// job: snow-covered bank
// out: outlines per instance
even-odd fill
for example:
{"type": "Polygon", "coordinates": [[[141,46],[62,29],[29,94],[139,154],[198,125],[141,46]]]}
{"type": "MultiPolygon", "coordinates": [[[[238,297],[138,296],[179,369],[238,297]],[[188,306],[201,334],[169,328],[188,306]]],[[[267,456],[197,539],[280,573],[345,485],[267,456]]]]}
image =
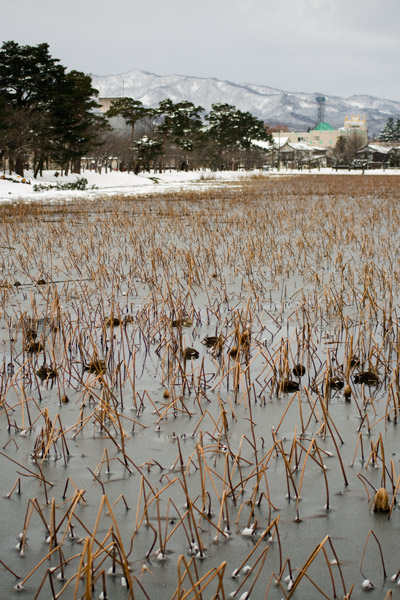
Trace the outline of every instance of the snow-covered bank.
{"type": "MultiPolygon", "coordinates": [[[[262,175],[266,177],[293,176],[299,176],[311,174],[336,174],[335,170],[330,168],[303,170],[303,171],[281,169],[280,171],[275,170],[265,171],[221,171],[217,172],[203,171],[152,173],[142,173],[138,175],[131,173],[112,172],[99,174],[92,171],[85,171],[80,175],[56,176],[55,170],[44,172],[43,176],[33,180],[32,172],[26,171],[24,184],[20,177],[14,175],[10,178],[8,174],[4,174],[7,179],[0,179],[0,202],[21,200],[25,201],[66,199],[86,197],[90,198],[99,195],[123,195],[160,193],[190,188],[200,189],[206,187],[219,186],[224,183],[234,183],[256,175],[262,175]],[[34,191],[34,186],[38,185],[42,187],[61,185],[74,182],[83,177],[88,181],[87,190],[64,190],[51,188],[34,191]]],[[[383,170],[371,170],[365,171],[365,175],[400,175],[400,169],[383,170]]],[[[348,174],[361,175],[362,171],[355,171],[339,170],[337,174],[344,175],[348,174]]]]}
{"type": "Polygon", "coordinates": [[[177,190],[194,185],[210,185],[239,180],[249,176],[248,172],[237,171],[233,172],[225,171],[221,172],[201,171],[186,172],[142,173],[138,175],[125,172],[112,172],[99,174],[93,171],[85,171],[80,175],[73,174],[66,176],[56,175],[55,170],[43,172],[43,177],[33,178],[31,171],[26,171],[24,179],[15,175],[11,176],[4,174],[7,179],[0,179],[0,201],[55,199],[65,199],[75,197],[92,197],[96,195],[111,195],[118,194],[122,195],[159,193],[165,191],[177,190]],[[87,181],[87,189],[83,191],[55,189],[49,186],[61,186],[67,183],[75,182],[84,177],[87,181]],[[40,191],[35,191],[34,186],[41,186],[40,191]],[[44,189],[48,185],[48,190],[44,189]]]}

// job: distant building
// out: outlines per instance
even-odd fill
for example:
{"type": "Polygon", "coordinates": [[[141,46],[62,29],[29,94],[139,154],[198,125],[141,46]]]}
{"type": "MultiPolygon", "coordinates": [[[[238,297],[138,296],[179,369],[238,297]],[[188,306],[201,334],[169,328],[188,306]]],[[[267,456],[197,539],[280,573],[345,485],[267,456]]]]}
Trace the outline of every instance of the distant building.
{"type": "Polygon", "coordinates": [[[398,167],[400,164],[400,147],[391,146],[386,144],[375,144],[371,143],[359,148],[356,152],[356,158],[370,168],[398,167]]]}
{"type": "Polygon", "coordinates": [[[253,140],[252,144],[259,147],[269,152],[268,163],[281,168],[299,169],[308,168],[323,167],[327,166],[327,156],[328,148],[313,146],[307,143],[301,142],[290,142],[287,133],[275,138],[273,144],[263,141],[253,140]]]}
{"type": "Polygon", "coordinates": [[[274,132],[273,135],[275,142],[281,135],[291,143],[303,143],[315,147],[328,149],[334,147],[339,137],[356,133],[360,135],[364,144],[368,143],[368,134],[365,116],[357,116],[351,115],[345,117],[344,126],[336,130],[329,124],[321,121],[315,128],[306,132],[291,131],[293,132],[274,132]]]}
{"type": "MultiPolygon", "coordinates": [[[[124,118],[120,115],[108,119],[110,126],[115,130],[120,133],[126,134],[130,134],[131,128],[132,127],[128,126],[124,118]]],[[[99,113],[104,116],[105,114],[111,107],[112,102],[120,98],[114,97],[112,98],[97,98],[98,108],[99,113]]]]}
{"type": "Polygon", "coordinates": [[[347,133],[354,131],[361,133],[367,133],[367,128],[365,114],[363,117],[359,116],[352,116],[354,115],[349,116],[345,116],[344,126],[342,130],[347,133]]]}
{"type": "Polygon", "coordinates": [[[312,146],[310,144],[302,142],[294,142],[286,141],[280,148],[278,155],[281,166],[292,169],[297,168],[297,169],[317,167],[323,167],[327,166],[327,161],[326,156],[327,152],[327,148],[312,146]]]}

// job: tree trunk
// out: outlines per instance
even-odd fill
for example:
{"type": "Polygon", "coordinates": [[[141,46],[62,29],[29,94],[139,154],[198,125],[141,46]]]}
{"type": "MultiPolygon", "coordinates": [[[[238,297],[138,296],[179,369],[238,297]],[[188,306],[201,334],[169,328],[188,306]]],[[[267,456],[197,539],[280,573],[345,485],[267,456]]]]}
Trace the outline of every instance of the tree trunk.
{"type": "Polygon", "coordinates": [[[78,158],[74,160],[73,167],[73,172],[77,174],[81,174],[81,160],[82,159],[78,158]]]}
{"type": "Polygon", "coordinates": [[[42,161],[38,160],[35,165],[34,167],[34,171],[33,175],[34,179],[36,179],[40,170],[41,170],[41,162],[42,161]]]}
{"type": "Polygon", "coordinates": [[[23,155],[17,154],[15,162],[15,170],[16,174],[21,176],[22,178],[24,175],[24,159],[23,155]]]}

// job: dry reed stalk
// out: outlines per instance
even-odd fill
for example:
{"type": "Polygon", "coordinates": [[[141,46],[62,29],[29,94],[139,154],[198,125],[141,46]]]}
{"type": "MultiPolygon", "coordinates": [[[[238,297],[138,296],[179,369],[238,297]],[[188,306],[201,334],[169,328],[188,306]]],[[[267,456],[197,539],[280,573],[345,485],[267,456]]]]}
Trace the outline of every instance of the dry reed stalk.
{"type": "Polygon", "coordinates": [[[147,500],[144,490],[144,484],[141,483],[141,488],[142,492],[138,499],[137,514],[136,516],[135,531],[139,530],[144,521],[147,527],[149,523],[149,516],[148,518],[149,509],[154,502],[158,502],[161,495],[171,486],[177,481],[179,481],[178,477],[176,477],[170,481],[160,490],[156,492],[153,492],[153,497],[149,500],[147,500]],[[139,522],[139,510],[141,498],[142,494],[144,498],[144,503],[143,514],[141,519],[139,522]]]}
{"type": "MultiPolygon", "coordinates": [[[[192,508],[198,512],[200,516],[200,520],[199,521],[201,522],[202,518],[206,520],[208,524],[216,530],[216,535],[220,534],[224,536],[224,532],[216,525],[212,522],[211,518],[211,514],[207,515],[204,511],[203,509],[199,509],[195,504],[193,501],[191,504],[191,508],[192,508]]],[[[198,526],[200,527],[200,523],[199,524],[198,526]]]]}
{"type": "Polygon", "coordinates": [[[184,492],[186,499],[186,503],[188,510],[188,522],[192,537],[193,542],[195,538],[196,538],[200,556],[201,558],[204,554],[205,546],[202,541],[200,535],[193,512],[193,504],[190,498],[187,485],[183,459],[179,439],[177,440],[178,446],[180,468],[182,479],[178,480],[184,492]]]}
{"type": "Polygon", "coordinates": [[[330,423],[332,424],[342,444],[343,442],[331,417],[327,412],[323,403],[320,397],[319,398],[320,403],[324,416],[326,425],[329,430],[334,444],[336,449],[342,472],[344,480],[345,485],[348,486],[348,482],[344,467],[339,450],[335,437],[334,437],[330,423]]]}
{"type": "MultiPolygon", "coordinates": [[[[75,584],[73,600],[78,600],[78,594],[79,584],[80,580],[84,574],[85,568],[86,568],[85,563],[85,556],[88,552],[89,549],[90,539],[86,537],[84,544],[81,554],[77,572],[74,578],[76,578],[76,582],[75,584]]],[[[87,600],[87,595],[84,599],[87,600]]]]}
{"type": "MultiPolygon", "coordinates": [[[[204,501],[206,492],[205,487],[206,477],[208,476],[218,501],[221,502],[221,498],[218,490],[215,484],[212,474],[215,474],[221,481],[222,479],[217,473],[210,468],[206,460],[205,455],[205,448],[198,443],[196,446],[196,452],[198,457],[198,461],[200,473],[200,478],[202,487],[202,491],[203,503],[204,501]],[[204,473],[202,472],[204,468],[204,473]]],[[[224,456],[227,457],[227,455],[224,456]]]]}
{"type": "Polygon", "coordinates": [[[57,552],[59,548],[55,547],[42,558],[33,568],[24,579],[20,582],[19,583],[20,589],[21,587],[22,589],[25,584],[36,571],[40,568],[42,564],[57,552]]]}
{"type": "Polygon", "coordinates": [[[0,559],[0,564],[9,572],[17,579],[21,579],[21,577],[19,576],[9,567],[1,560],[0,559]]]}
{"type": "Polygon", "coordinates": [[[7,499],[11,498],[11,497],[14,492],[16,488],[17,490],[17,495],[20,495],[21,493],[21,482],[20,477],[18,477],[15,482],[11,490],[10,491],[6,496],[7,499]]]}
{"type": "Polygon", "coordinates": [[[35,473],[15,460],[10,457],[4,453],[0,451],[0,454],[18,466],[28,472],[26,473],[28,474],[20,474],[26,477],[32,477],[37,479],[43,483],[44,485],[48,485],[52,487],[55,485],[51,482],[47,481],[44,477],[42,473],[39,475],[35,473]]]}
{"type": "MultiPolygon", "coordinates": [[[[173,528],[165,537],[165,544],[167,544],[170,539],[175,533],[181,525],[184,530],[187,543],[191,550],[193,542],[187,529],[185,525],[185,520],[189,513],[187,509],[182,516],[181,516],[179,511],[173,501],[169,498],[168,500],[173,506],[179,518],[179,521],[173,528]]],[[[131,552],[133,548],[131,543],[131,552]]]]}
{"type": "MultiPolygon", "coordinates": [[[[108,514],[111,518],[113,525],[113,536],[115,537],[121,558],[121,564],[127,584],[128,590],[131,590],[131,584],[130,571],[127,559],[122,542],[121,536],[119,530],[111,505],[106,495],[103,496],[100,504],[98,513],[88,548],[91,557],[94,542],[94,538],[100,523],[101,513],[103,509],[103,505],[107,506],[108,514]]],[[[128,596],[132,597],[132,592],[130,591],[128,596]]]]}
{"type": "Polygon", "coordinates": [[[205,409],[203,413],[196,426],[191,435],[193,438],[199,429],[202,422],[205,418],[207,416],[210,418],[213,423],[215,428],[214,430],[217,429],[218,431],[217,423],[208,409],[205,409]]]}
{"type": "MultiPolygon", "coordinates": [[[[62,496],[63,500],[65,500],[69,484],[71,483],[71,484],[75,490],[75,492],[77,492],[79,491],[77,486],[73,480],[71,479],[73,478],[68,477],[64,488],[63,494],[62,496]]],[[[82,499],[85,504],[84,498],[83,500],[83,493],[82,495],[82,499]]]]}
{"type": "Polygon", "coordinates": [[[267,547],[262,551],[260,555],[257,559],[254,564],[248,572],[243,580],[235,591],[235,596],[241,589],[245,585],[247,581],[253,573],[256,566],[260,563],[259,567],[253,578],[253,582],[252,583],[249,590],[244,593],[245,598],[249,598],[257,582],[262,570],[269,551],[269,546],[265,546],[267,547]]]}
{"type": "Polygon", "coordinates": [[[74,513],[79,504],[83,498],[85,491],[83,490],[76,490],[73,497],[70,500],[70,504],[67,509],[63,517],[59,521],[58,525],[53,525],[54,534],[56,535],[61,528],[65,520],[66,522],[65,531],[59,543],[60,548],[65,540],[69,532],[71,532],[72,522],[72,518],[77,517],[74,513]]]}
{"type": "Polygon", "coordinates": [[[356,447],[353,459],[350,466],[354,466],[354,463],[356,458],[358,447],[360,444],[361,454],[361,460],[362,464],[365,462],[364,451],[362,433],[360,432],[359,431],[358,435],[356,447]]]}
{"type": "Polygon", "coordinates": [[[277,435],[283,421],[292,404],[296,398],[297,397],[300,403],[300,393],[296,391],[290,399],[289,402],[284,411],[276,429],[274,429],[274,435],[277,435]]]}
{"type": "MultiPolygon", "coordinates": [[[[328,511],[330,507],[329,496],[329,490],[328,481],[326,473],[326,468],[323,462],[320,449],[314,438],[315,451],[318,455],[319,460],[318,462],[312,454],[309,455],[312,460],[313,460],[321,467],[324,477],[326,493],[326,503],[325,507],[328,511]]],[[[303,451],[307,452],[305,448],[298,441],[297,444],[301,447],[303,451]]],[[[303,469],[305,467],[305,463],[307,456],[306,456],[303,469]]],[[[300,487],[299,490],[300,493],[300,487]]]]}
{"type": "MultiPolygon", "coordinates": [[[[324,547],[328,541],[333,550],[333,546],[329,536],[326,536],[322,542],[318,544],[308,558],[303,567],[299,570],[299,574],[294,581],[290,591],[287,597],[287,600],[290,600],[294,594],[295,591],[304,576],[306,576],[313,584],[324,597],[329,598],[324,593],[307,574],[307,571],[314,561],[322,549],[330,574],[333,590],[335,590],[333,577],[331,569],[327,555],[324,547]]],[[[342,573],[339,563],[337,561],[342,582],[344,595],[346,591],[344,584],[342,573]]],[[[337,560],[336,553],[334,553],[336,561],[337,560]]],[[[335,591],[333,596],[336,597],[335,591]]]]}
{"type": "Polygon", "coordinates": [[[258,548],[262,540],[270,533],[274,527],[276,531],[280,518],[279,514],[278,517],[271,523],[269,525],[263,532],[257,542],[242,562],[239,567],[235,569],[234,573],[239,573],[243,568],[249,561],[258,548]]]}
{"type": "MultiPolygon", "coordinates": [[[[300,437],[305,435],[309,425],[314,416],[315,423],[319,423],[321,427],[324,427],[325,425],[321,419],[316,409],[317,403],[320,401],[318,396],[313,402],[309,391],[307,387],[304,388],[306,395],[307,402],[311,410],[307,423],[304,426],[302,418],[302,410],[301,412],[302,432],[300,437]]],[[[299,405],[301,402],[301,398],[299,395],[299,405]]]]}
{"type": "MultiPolygon", "coordinates": [[[[217,531],[216,536],[215,536],[213,541],[218,544],[219,538],[219,534],[221,530],[221,525],[224,513],[224,508],[226,504],[226,495],[225,488],[222,493],[222,496],[220,502],[220,508],[218,518],[217,527],[217,531]]],[[[229,537],[225,529],[222,533],[223,538],[229,537]]],[[[227,521],[227,519],[224,520],[227,521]]]]}
{"type": "MultiPolygon", "coordinates": [[[[307,450],[302,447],[302,449],[306,452],[304,461],[299,485],[298,490],[296,493],[296,512],[297,514],[296,521],[300,521],[299,510],[299,506],[300,494],[302,487],[305,471],[305,469],[309,456],[312,456],[311,451],[318,447],[314,438],[311,441],[307,450]]],[[[326,473],[325,476],[325,481],[327,493],[327,504],[329,509],[329,494],[327,482],[326,477],[326,473]]],[[[325,473],[324,466],[316,461],[322,469],[325,473]]]]}
{"type": "Polygon", "coordinates": [[[269,594],[272,584],[279,587],[284,599],[286,599],[287,598],[286,593],[281,582],[280,578],[278,578],[274,572],[272,572],[269,578],[265,593],[264,600],[268,600],[269,594]]]}
{"type": "MultiPolygon", "coordinates": [[[[331,597],[324,593],[320,586],[318,586],[316,582],[309,576],[307,572],[304,572],[303,574],[306,579],[311,583],[321,596],[322,596],[327,599],[325,600],[330,600],[331,597]]],[[[290,598],[290,593],[288,597],[287,595],[287,598],[290,598]]],[[[332,597],[336,598],[336,594],[332,597]]],[[[328,564],[328,568],[330,569],[330,567],[328,564]]]]}
{"type": "Polygon", "coordinates": [[[367,470],[370,463],[375,466],[377,462],[379,455],[379,449],[380,447],[382,452],[382,440],[381,435],[375,444],[373,444],[372,440],[370,441],[371,447],[371,452],[368,458],[365,468],[367,470]]]}
{"type": "MultiPolygon", "coordinates": [[[[188,563],[183,555],[179,555],[177,566],[178,574],[178,586],[171,600],[183,600],[185,596],[185,591],[182,587],[184,581],[187,575],[190,581],[191,585],[190,592],[194,593],[194,597],[197,600],[201,600],[201,596],[200,592],[197,588],[199,583],[199,577],[198,577],[196,561],[192,557],[188,563]],[[193,565],[194,566],[196,580],[194,580],[189,568],[193,565]],[[185,568],[183,575],[181,575],[181,566],[182,562],[184,564],[185,568]]],[[[208,572],[205,577],[208,576],[208,572]]]]}
{"type": "Polygon", "coordinates": [[[393,495],[392,502],[391,502],[388,514],[388,519],[390,518],[393,508],[396,502],[396,497],[400,484],[400,474],[397,480],[396,485],[394,488],[393,482],[396,481],[396,476],[394,470],[393,459],[391,459],[392,468],[393,472],[392,483],[393,489],[393,495]]]}
{"type": "Polygon", "coordinates": [[[282,441],[279,441],[276,439],[275,432],[272,432],[273,437],[274,441],[274,446],[272,447],[279,452],[283,459],[285,467],[286,478],[287,484],[288,496],[289,500],[291,497],[289,481],[291,482],[294,490],[295,496],[298,499],[299,495],[297,489],[297,487],[294,481],[292,472],[284,450],[282,441]]]}
{"type": "Polygon", "coordinates": [[[360,570],[362,577],[363,575],[364,580],[367,579],[364,574],[362,570],[362,567],[365,556],[368,541],[371,535],[372,535],[376,542],[377,543],[380,555],[382,566],[383,576],[385,580],[387,576],[383,555],[383,554],[381,545],[373,530],[370,530],[367,536],[364,546],[360,564],[360,570]]]}

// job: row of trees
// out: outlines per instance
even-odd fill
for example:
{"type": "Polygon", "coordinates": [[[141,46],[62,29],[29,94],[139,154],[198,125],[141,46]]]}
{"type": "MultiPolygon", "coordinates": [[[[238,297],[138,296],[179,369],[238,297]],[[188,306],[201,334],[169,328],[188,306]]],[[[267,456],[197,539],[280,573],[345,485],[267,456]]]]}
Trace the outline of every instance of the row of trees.
{"type": "Polygon", "coordinates": [[[22,176],[28,160],[37,176],[48,163],[58,165],[65,171],[80,172],[82,157],[86,156],[107,167],[111,157],[116,158],[120,167],[140,171],[154,165],[161,169],[172,164],[181,169],[209,166],[213,168],[237,168],[239,164],[250,166],[263,161],[263,152],[250,144],[252,139],[272,141],[261,120],[228,104],[214,104],[207,116],[203,108],[185,100],[177,103],[165,98],[155,109],[144,107],[140,101],[130,98],[122,98],[114,101],[106,116],[110,118],[121,115],[131,130],[128,134],[112,130],[106,117],[100,113],[96,99],[98,92],[93,88],[90,76],[78,71],[68,71],[49,52],[49,45],[44,43],[33,46],[22,46],[12,41],[3,43],[0,52],[0,156],[8,161],[10,169],[22,176]]]}
{"type": "MultiPolygon", "coordinates": [[[[130,98],[122,98],[114,101],[107,113],[108,117],[122,116],[131,129],[129,139],[129,167],[137,172],[143,168],[147,169],[151,163],[161,169],[173,165],[181,170],[206,166],[217,169],[229,168],[234,169],[241,165],[245,167],[253,166],[258,162],[262,164],[265,152],[252,145],[252,140],[272,141],[272,136],[267,131],[263,122],[248,112],[244,112],[231,105],[224,103],[213,104],[210,112],[206,115],[204,108],[186,100],[175,103],[168,99],[161,101],[156,109],[145,108],[140,101],[130,98]]],[[[115,143],[113,136],[108,136],[111,141],[115,143]]]]}
{"type": "MultiPolygon", "coordinates": [[[[170,99],[165,99],[155,108],[147,108],[137,99],[121,98],[114,101],[105,116],[100,113],[96,99],[99,93],[93,88],[91,77],[77,70],[69,71],[50,55],[48,44],[44,43],[33,46],[22,46],[12,41],[4,42],[0,50],[0,157],[7,160],[10,170],[22,175],[28,160],[36,177],[48,164],[57,165],[68,173],[69,169],[79,174],[83,156],[98,168],[108,168],[117,161],[119,168],[138,171],[154,167],[160,170],[172,166],[179,169],[194,169],[202,167],[217,169],[260,166],[265,162],[265,152],[252,145],[252,140],[273,141],[261,120],[226,103],[213,104],[208,115],[203,108],[185,100],[175,103],[170,99]],[[120,115],[129,127],[129,132],[117,132],[110,127],[108,120],[120,115]]],[[[351,163],[362,140],[355,136],[340,137],[332,153],[336,163],[351,163]]],[[[400,142],[400,119],[389,118],[379,136],[380,140],[393,143],[400,142]]]]}

